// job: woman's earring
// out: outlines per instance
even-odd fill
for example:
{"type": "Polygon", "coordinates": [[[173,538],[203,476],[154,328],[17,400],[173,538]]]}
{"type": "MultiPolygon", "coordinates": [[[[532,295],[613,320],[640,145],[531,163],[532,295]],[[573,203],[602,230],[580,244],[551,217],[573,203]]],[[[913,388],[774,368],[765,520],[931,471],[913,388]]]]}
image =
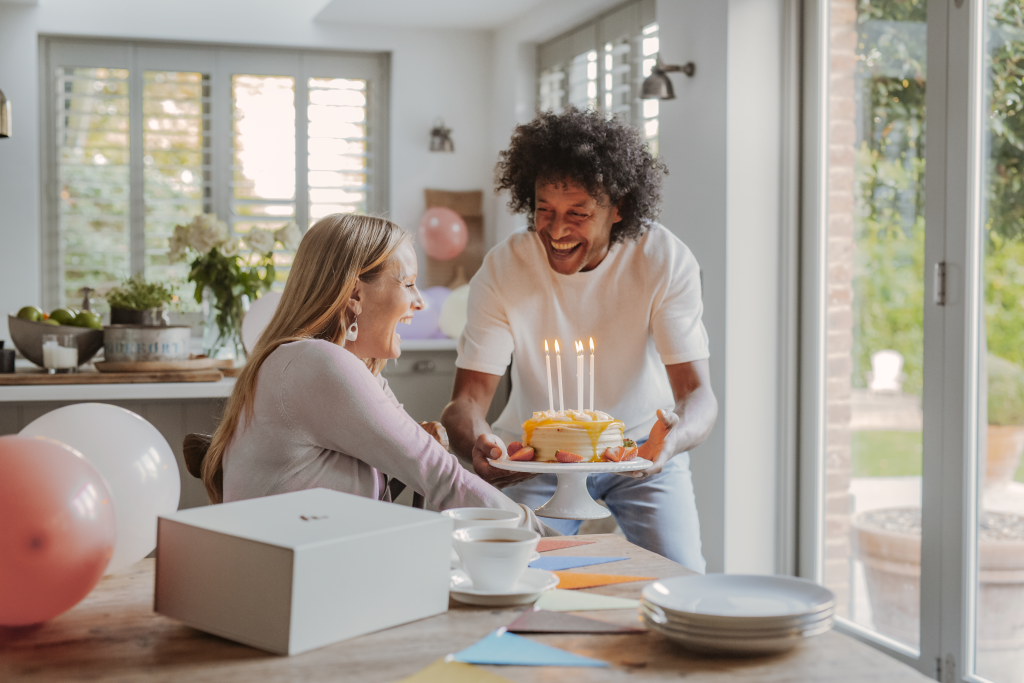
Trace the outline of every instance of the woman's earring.
{"type": "Polygon", "coordinates": [[[357,320],[358,319],[354,318],[352,324],[348,327],[345,338],[347,342],[348,341],[352,342],[356,341],[358,336],[357,320]]]}

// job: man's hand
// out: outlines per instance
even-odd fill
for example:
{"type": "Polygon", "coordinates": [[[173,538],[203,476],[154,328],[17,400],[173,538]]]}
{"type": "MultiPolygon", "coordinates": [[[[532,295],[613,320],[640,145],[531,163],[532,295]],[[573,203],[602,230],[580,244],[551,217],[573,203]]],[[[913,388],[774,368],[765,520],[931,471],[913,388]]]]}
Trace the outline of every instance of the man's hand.
{"type": "Polygon", "coordinates": [[[711,389],[708,360],[702,360],[666,366],[676,403],[673,411],[658,409],[657,420],[651,430],[648,441],[640,446],[638,452],[639,457],[652,461],[654,465],[650,469],[623,474],[642,479],[659,473],[670,459],[677,454],[694,448],[706,439],[714,425],[717,415],[717,402],[711,389]]]}
{"type": "Polygon", "coordinates": [[[651,461],[655,464],[649,469],[628,473],[637,478],[645,478],[661,472],[664,466],[676,453],[676,440],[671,430],[679,423],[679,417],[675,412],[658,409],[657,414],[658,419],[653,426],[647,441],[638,448],[638,457],[651,461]]]}
{"type": "Polygon", "coordinates": [[[480,434],[473,443],[472,458],[474,470],[478,475],[493,486],[500,489],[528,480],[536,476],[536,474],[516,472],[500,469],[492,466],[489,460],[496,460],[504,454],[506,447],[502,440],[494,434],[480,434]]]}
{"type": "Polygon", "coordinates": [[[446,450],[450,450],[449,441],[446,428],[439,422],[428,422],[420,422],[419,425],[446,450]]]}

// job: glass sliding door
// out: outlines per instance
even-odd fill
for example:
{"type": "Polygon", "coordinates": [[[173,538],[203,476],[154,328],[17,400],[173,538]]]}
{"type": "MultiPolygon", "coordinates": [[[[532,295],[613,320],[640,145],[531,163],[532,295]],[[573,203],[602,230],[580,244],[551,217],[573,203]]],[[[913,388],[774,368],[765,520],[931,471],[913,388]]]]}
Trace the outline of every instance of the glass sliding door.
{"type": "Polygon", "coordinates": [[[908,654],[918,649],[920,625],[923,352],[925,203],[926,2],[833,3],[827,19],[827,106],[823,128],[826,157],[823,239],[824,255],[822,443],[820,453],[822,500],[819,522],[820,580],[838,595],[837,613],[853,624],[908,654]]]}
{"type": "Polygon", "coordinates": [[[978,397],[975,422],[976,481],[974,533],[968,537],[968,555],[974,558],[973,580],[968,588],[973,594],[974,624],[967,636],[973,641],[974,673],[997,683],[1024,681],[1024,468],[1020,468],[1024,439],[1024,3],[1019,0],[987,0],[984,4],[981,60],[983,95],[980,138],[981,172],[980,224],[974,232],[973,288],[976,298],[976,354],[968,360],[975,364],[975,390],[978,397]]]}
{"type": "Polygon", "coordinates": [[[804,207],[803,336],[801,527],[801,573],[834,589],[839,599],[839,628],[890,653],[940,681],[1024,681],[1024,296],[1024,0],[819,0],[806,6],[809,27],[805,151],[809,195],[804,207]]]}

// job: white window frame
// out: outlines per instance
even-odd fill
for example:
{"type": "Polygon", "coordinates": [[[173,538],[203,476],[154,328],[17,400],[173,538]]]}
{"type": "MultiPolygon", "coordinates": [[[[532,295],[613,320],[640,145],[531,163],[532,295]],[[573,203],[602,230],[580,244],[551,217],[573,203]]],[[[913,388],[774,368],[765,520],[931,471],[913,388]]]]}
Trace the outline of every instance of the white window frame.
{"type": "Polygon", "coordinates": [[[130,267],[133,273],[142,272],[145,263],[144,242],[145,207],[143,202],[142,89],[145,70],[202,72],[210,76],[211,195],[209,208],[225,221],[231,216],[232,148],[231,75],[237,73],[294,76],[296,84],[296,174],[295,221],[303,232],[308,227],[309,201],[307,174],[307,77],[329,77],[364,79],[368,82],[367,158],[367,213],[386,214],[389,207],[389,142],[390,56],[386,53],[366,53],[134,41],[89,40],[40,37],[40,83],[42,124],[42,298],[45,309],[65,305],[59,217],[59,192],[56,131],[57,112],[53,86],[56,67],[111,67],[129,69],[129,112],[131,148],[129,235],[131,248],[130,267]]]}
{"type": "MultiPolygon", "coordinates": [[[[980,278],[983,257],[978,248],[984,197],[982,190],[985,73],[983,55],[985,0],[929,1],[927,12],[927,110],[926,186],[931,189],[926,196],[924,343],[922,537],[919,652],[851,621],[839,618],[838,629],[881,650],[941,681],[985,681],[973,674],[975,624],[978,427],[978,373],[980,278]],[[945,263],[947,296],[944,305],[936,301],[933,268],[945,263]]],[[[800,388],[798,573],[820,582],[823,568],[822,528],[824,517],[825,336],[828,150],[829,0],[809,0],[804,6],[802,179],[800,388]]]]}
{"type": "Polygon", "coordinates": [[[560,82],[563,106],[567,105],[570,87],[570,72],[573,60],[579,55],[592,51],[597,53],[597,84],[596,109],[603,112],[605,108],[605,44],[614,43],[624,38],[634,41],[629,55],[633,71],[632,80],[631,110],[626,118],[629,123],[642,127],[643,123],[642,102],[639,98],[640,87],[643,81],[641,69],[643,58],[641,48],[643,28],[657,21],[655,0],[632,0],[601,14],[589,21],[538,46],[536,87],[538,103],[542,101],[540,90],[544,72],[559,66],[564,75],[560,82]]]}

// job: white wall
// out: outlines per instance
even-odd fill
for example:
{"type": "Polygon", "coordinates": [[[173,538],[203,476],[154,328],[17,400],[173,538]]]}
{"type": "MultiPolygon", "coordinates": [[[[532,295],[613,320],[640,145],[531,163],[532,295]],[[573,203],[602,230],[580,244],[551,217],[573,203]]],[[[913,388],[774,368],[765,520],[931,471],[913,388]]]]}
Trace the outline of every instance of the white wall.
{"type": "MultiPolygon", "coordinates": [[[[38,53],[35,25],[37,8],[32,6],[0,4],[0,88],[12,104],[12,137],[0,140],[0,314],[15,311],[22,306],[41,302],[41,264],[39,183],[40,169],[38,119],[38,80],[37,69],[38,53]]],[[[3,324],[3,338],[8,339],[7,326],[3,324]]]]}
{"type": "Polygon", "coordinates": [[[0,3],[0,87],[13,103],[15,136],[0,143],[0,312],[40,303],[40,158],[38,120],[39,91],[37,69],[39,35],[162,40],[386,52],[391,52],[391,139],[390,176],[391,218],[412,230],[423,210],[423,188],[490,191],[494,161],[490,133],[491,31],[401,29],[314,23],[312,17],[324,4],[322,0],[249,0],[239,12],[240,3],[197,0],[176,0],[173,12],[160,3],[141,3],[134,0],[43,0],[42,5],[26,6],[0,3]],[[457,151],[453,155],[428,152],[429,130],[438,115],[452,128],[457,151]]]}
{"type": "Polygon", "coordinates": [[[692,248],[702,269],[706,327],[711,341],[712,384],[720,405],[718,422],[710,438],[690,455],[708,571],[767,573],[775,572],[778,385],[780,212],[781,0],[659,0],[657,10],[662,60],[670,64],[696,63],[695,77],[672,74],[677,100],[661,103],[659,136],[660,152],[671,173],[666,179],[662,222],[692,248]]]}
{"type": "Polygon", "coordinates": [[[782,35],[783,0],[731,0],[728,56],[727,183],[728,200],[727,235],[726,383],[727,410],[732,418],[726,429],[726,488],[725,569],[737,573],[772,573],[776,566],[777,521],[776,508],[780,406],[779,348],[782,235],[781,227],[782,35]]]}

